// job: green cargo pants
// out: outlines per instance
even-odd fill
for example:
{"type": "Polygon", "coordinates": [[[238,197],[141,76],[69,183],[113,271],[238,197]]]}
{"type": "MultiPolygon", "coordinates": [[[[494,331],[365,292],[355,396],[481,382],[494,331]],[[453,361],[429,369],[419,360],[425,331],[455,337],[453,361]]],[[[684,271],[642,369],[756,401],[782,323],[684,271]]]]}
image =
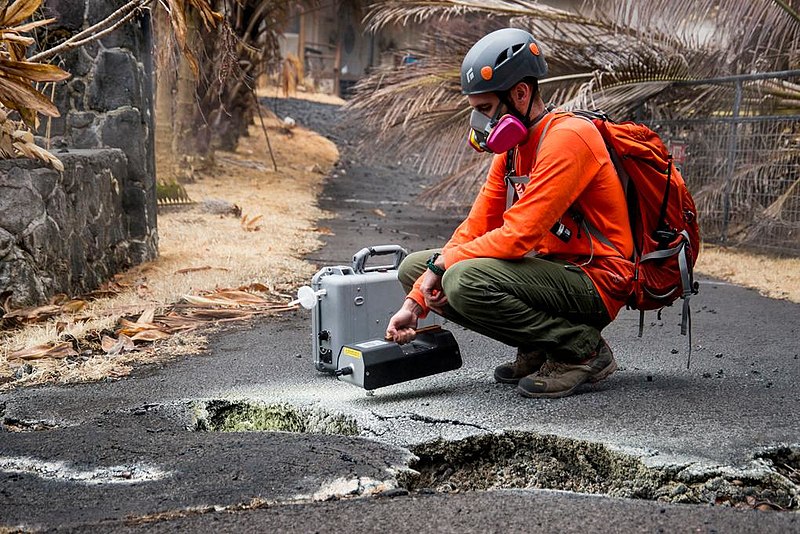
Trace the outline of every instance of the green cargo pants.
{"type": "MultiPolygon", "coordinates": [[[[461,261],[448,268],[441,281],[449,303],[443,309],[444,317],[468,329],[524,351],[544,350],[556,360],[571,362],[585,358],[590,355],[600,342],[602,329],[611,321],[602,300],[589,277],[579,268],[557,260],[532,257],[519,260],[505,260],[482,258],[461,261]]],[[[436,249],[411,253],[399,267],[398,277],[407,294],[426,268],[426,261],[436,249]]]]}

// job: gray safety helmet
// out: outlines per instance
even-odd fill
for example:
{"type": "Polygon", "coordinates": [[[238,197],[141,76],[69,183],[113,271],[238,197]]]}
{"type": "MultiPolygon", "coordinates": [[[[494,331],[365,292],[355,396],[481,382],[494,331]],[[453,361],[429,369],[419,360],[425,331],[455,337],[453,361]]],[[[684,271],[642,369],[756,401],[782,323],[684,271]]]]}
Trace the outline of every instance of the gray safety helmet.
{"type": "Polygon", "coordinates": [[[524,30],[512,28],[505,28],[490,33],[479,40],[469,51],[464,58],[461,69],[461,78],[462,94],[468,95],[492,92],[502,92],[508,90],[526,77],[542,78],[547,75],[547,65],[540,47],[531,34],[524,30]]]}

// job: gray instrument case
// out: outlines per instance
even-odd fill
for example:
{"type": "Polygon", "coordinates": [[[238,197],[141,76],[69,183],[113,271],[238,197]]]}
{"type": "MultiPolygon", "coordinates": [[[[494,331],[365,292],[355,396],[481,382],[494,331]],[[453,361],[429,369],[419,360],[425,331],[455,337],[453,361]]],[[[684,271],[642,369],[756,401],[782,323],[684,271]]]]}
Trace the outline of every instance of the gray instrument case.
{"type": "MultiPolygon", "coordinates": [[[[342,346],[376,338],[383,338],[390,319],[403,303],[405,294],[397,276],[397,269],[407,254],[406,250],[396,245],[381,245],[364,248],[353,256],[352,266],[338,266],[324,267],[312,277],[311,287],[317,295],[318,303],[312,309],[312,342],[315,367],[320,371],[334,373],[337,368],[337,360],[342,346]],[[367,266],[367,261],[376,256],[393,256],[393,262],[388,265],[367,266]]],[[[427,319],[420,322],[419,327],[442,322],[430,313],[427,319]]]]}

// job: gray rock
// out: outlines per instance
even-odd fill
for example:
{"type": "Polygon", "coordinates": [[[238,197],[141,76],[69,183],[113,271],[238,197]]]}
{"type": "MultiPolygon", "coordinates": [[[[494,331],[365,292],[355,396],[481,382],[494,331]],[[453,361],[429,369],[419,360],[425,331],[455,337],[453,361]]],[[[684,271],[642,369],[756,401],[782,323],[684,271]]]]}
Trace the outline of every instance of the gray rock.
{"type": "Polygon", "coordinates": [[[139,74],[139,67],[131,53],[120,49],[113,49],[100,52],[92,81],[88,90],[88,101],[90,108],[99,111],[108,111],[117,109],[124,106],[140,106],[141,96],[139,74]]]}
{"type": "Polygon", "coordinates": [[[45,13],[47,18],[53,17],[57,19],[56,26],[69,30],[79,30],[83,26],[86,7],[83,2],[77,2],[73,0],[47,0],[44,7],[45,13]]]}
{"type": "Polygon", "coordinates": [[[59,180],[59,173],[53,169],[49,168],[40,168],[31,170],[31,182],[41,198],[48,199],[52,194],[56,184],[59,180]]]}
{"type": "MultiPolygon", "coordinates": [[[[157,253],[157,235],[155,227],[155,198],[150,198],[154,188],[145,188],[139,181],[127,180],[127,156],[119,149],[71,150],[60,155],[66,169],[61,175],[37,162],[25,160],[0,161],[0,290],[12,290],[15,305],[32,305],[41,303],[55,291],[76,294],[93,288],[119,270],[155,257],[157,253]],[[123,201],[126,190],[129,196],[127,213],[123,201]]],[[[80,123],[80,115],[71,119],[80,123]]]]}
{"type": "Polygon", "coordinates": [[[4,192],[0,196],[0,226],[13,234],[18,234],[25,230],[32,221],[42,216],[44,212],[44,204],[41,197],[32,184],[31,170],[20,167],[15,167],[4,173],[0,166],[0,191],[4,192]]]}
{"type": "Polygon", "coordinates": [[[123,208],[128,220],[128,229],[132,237],[143,237],[147,235],[148,231],[146,220],[146,216],[148,209],[148,203],[145,193],[139,188],[133,187],[129,187],[125,189],[123,196],[123,208]]]}
{"type": "Polygon", "coordinates": [[[93,124],[97,119],[97,114],[93,112],[70,111],[67,116],[67,122],[70,128],[86,128],[93,124]]]}
{"type": "Polygon", "coordinates": [[[13,308],[35,305],[46,300],[47,293],[31,264],[23,259],[19,258],[14,260],[0,262],[0,292],[7,291],[12,291],[10,303],[13,308]]]}
{"type": "Polygon", "coordinates": [[[51,218],[45,217],[44,219],[34,222],[22,236],[22,244],[27,253],[31,255],[33,260],[36,264],[44,266],[48,265],[64,254],[63,243],[58,234],[58,227],[51,218]]]}
{"type": "Polygon", "coordinates": [[[82,46],[81,48],[71,51],[63,55],[64,59],[64,65],[61,67],[75,77],[83,77],[90,73],[94,65],[94,59],[82,46]]]}
{"type": "Polygon", "coordinates": [[[10,255],[14,248],[15,239],[14,235],[13,235],[2,228],[0,228],[0,261],[4,260],[10,255]]]}
{"type": "Polygon", "coordinates": [[[69,101],[70,109],[64,110],[68,113],[73,110],[76,111],[84,111],[86,106],[85,107],[86,84],[83,79],[77,79],[70,81],[67,87],[69,96],[69,101]]]}
{"type": "Polygon", "coordinates": [[[106,118],[100,130],[101,143],[105,146],[122,149],[128,159],[131,179],[142,181],[152,181],[152,176],[146,173],[145,128],[138,109],[129,107],[108,113],[106,118]]]}

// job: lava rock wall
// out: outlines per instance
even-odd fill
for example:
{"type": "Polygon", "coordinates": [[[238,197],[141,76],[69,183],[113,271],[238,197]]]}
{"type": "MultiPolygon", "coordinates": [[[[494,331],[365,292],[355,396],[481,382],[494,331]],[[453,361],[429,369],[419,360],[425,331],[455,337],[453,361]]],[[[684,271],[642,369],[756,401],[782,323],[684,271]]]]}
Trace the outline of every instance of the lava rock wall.
{"type": "MultiPolygon", "coordinates": [[[[43,119],[36,138],[64,162],[65,171],[61,174],[39,162],[21,159],[0,161],[0,295],[11,293],[11,303],[16,306],[40,304],[56,293],[76,294],[95,287],[118,271],[156,257],[157,247],[153,103],[152,46],[150,20],[146,10],[127,24],[98,41],[57,56],[54,62],[72,74],[69,79],[56,84],[53,96],[62,116],[51,120],[43,119]]],[[[45,0],[45,15],[58,19],[47,29],[46,49],[101,20],[126,3],[122,0],[45,0]]]]}

